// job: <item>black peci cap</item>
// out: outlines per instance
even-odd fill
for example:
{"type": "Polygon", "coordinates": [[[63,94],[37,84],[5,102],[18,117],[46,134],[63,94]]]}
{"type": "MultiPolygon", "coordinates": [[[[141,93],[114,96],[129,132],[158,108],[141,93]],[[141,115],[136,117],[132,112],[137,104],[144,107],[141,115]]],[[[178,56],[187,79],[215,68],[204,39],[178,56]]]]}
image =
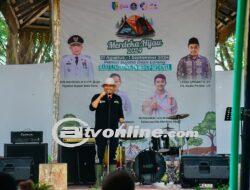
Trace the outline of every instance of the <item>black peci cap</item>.
{"type": "Polygon", "coordinates": [[[192,44],[196,44],[199,45],[199,42],[197,38],[193,37],[189,39],[188,44],[188,45],[192,44]]]}
{"type": "Polygon", "coordinates": [[[83,38],[80,36],[78,35],[74,35],[72,36],[68,39],[68,43],[69,45],[78,44],[83,44],[84,42],[83,38]]]}

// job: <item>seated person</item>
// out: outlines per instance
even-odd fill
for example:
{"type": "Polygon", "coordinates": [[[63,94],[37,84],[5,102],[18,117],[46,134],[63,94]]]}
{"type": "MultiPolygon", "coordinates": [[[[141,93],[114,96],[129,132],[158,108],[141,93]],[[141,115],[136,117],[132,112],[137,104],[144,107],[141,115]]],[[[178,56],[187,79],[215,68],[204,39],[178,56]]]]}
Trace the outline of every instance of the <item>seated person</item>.
{"type": "Polygon", "coordinates": [[[10,175],[6,173],[0,172],[0,190],[17,190],[15,179],[10,175]]]}
{"type": "Polygon", "coordinates": [[[135,190],[135,184],[133,180],[129,174],[127,172],[123,171],[117,171],[112,173],[111,173],[105,178],[102,186],[102,190],[135,190]]]}

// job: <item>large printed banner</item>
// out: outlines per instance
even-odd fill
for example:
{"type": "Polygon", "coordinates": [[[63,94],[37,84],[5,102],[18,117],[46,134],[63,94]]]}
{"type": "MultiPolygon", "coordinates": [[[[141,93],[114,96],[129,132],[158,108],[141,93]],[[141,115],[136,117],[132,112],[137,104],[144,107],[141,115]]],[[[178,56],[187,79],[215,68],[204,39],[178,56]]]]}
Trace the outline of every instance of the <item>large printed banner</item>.
{"type": "MultiPolygon", "coordinates": [[[[88,122],[89,126],[94,127],[94,112],[89,111],[89,106],[92,96],[102,90],[102,81],[108,77],[113,77],[118,87],[116,93],[121,96],[126,120],[129,125],[135,125],[146,128],[163,128],[167,127],[177,130],[194,130],[199,132],[199,138],[189,139],[189,146],[186,141],[182,142],[185,150],[188,146],[194,153],[207,153],[215,151],[216,142],[215,123],[214,63],[215,19],[215,0],[100,0],[61,0],[61,85],[60,108],[60,117],[74,116],[88,122]],[[180,125],[175,121],[167,118],[177,114],[190,114],[187,118],[181,120],[180,125]]],[[[145,140],[129,142],[129,147],[136,151],[147,147],[149,143],[145,140]]],[[[171,139],[171,145],[174,146],[178,143],[176,139],[171,139]]]]}

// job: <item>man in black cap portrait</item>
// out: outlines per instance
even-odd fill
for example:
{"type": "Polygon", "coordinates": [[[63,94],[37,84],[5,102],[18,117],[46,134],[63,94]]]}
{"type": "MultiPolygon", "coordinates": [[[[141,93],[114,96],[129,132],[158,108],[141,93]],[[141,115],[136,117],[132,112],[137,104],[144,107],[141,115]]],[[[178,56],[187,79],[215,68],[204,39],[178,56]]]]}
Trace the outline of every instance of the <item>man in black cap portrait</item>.
{"type": "Polygon", "coordinates": [[[84,41],[82,37],[78,35],[72,35],[68,40],[69,49],[70,49],[72,54],[63,56],[61,62],[61,78],[64,80],[93,80],[94,78],[93,67],[90,56],[82,54],[84,41]]]}
{"type": "Polygon", "coordinates": [[[198,39],[194,37],[193,37],[189,39],[188,44],[188,48],[189,54],[186,56],[180,59],[177,69],[177,79],[180,80],[210,80],[212,75],[211,70],[210,64],[207,58],[201,55],[200,54],[200,45],[198,39]]]}

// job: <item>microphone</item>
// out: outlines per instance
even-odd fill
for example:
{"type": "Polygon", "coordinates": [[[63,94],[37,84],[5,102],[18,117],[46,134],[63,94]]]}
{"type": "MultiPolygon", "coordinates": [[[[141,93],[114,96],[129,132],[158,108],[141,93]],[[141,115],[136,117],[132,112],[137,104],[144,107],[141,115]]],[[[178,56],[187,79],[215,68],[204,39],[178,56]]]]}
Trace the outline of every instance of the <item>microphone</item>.
{"type": "Polygon", "coordinates": [[[110,93],[107,94],[109,101],[112,97],[112,94],[110,93]]]}

